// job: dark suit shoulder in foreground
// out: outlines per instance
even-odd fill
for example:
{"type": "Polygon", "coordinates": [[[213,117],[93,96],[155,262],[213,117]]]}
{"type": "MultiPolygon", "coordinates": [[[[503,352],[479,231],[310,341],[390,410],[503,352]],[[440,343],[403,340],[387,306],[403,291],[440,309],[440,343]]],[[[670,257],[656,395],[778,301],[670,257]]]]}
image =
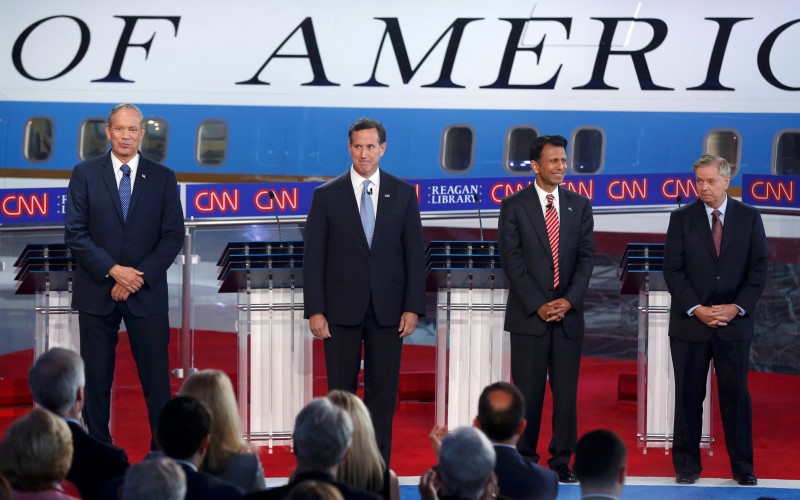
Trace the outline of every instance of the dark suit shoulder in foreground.
{"type": "Polygon", "coordinates": [[[532,500],[538,500],[555,499],[558,492],[558,480],[556,475],[553,471],[534,464],[524,458],[515,447],[496,445],[494,447],[497,459],[495,467],[495,473],[497,477],[501,496],[517,500],[521,499],[532,500]]]}
{"type": "Polygon", "coordinates": [[[83,499],[89,500],[102,498],[103,488],[106,482],[116,477],[124,475],[129,466],[128,458],[124,450],[102,442],[92,437],[78,424],[72,421],[67,421],[73,440],[73,458],[67,477],[78,489],[83,499]]]}

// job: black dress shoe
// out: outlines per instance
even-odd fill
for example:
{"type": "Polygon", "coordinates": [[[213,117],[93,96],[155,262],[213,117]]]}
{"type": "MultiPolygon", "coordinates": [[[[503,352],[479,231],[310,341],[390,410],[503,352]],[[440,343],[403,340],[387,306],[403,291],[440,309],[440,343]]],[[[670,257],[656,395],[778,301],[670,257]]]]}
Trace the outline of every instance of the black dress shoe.
{"type": "Polygon", "coordinates": [[[692,471],[685,471],[680,473],[676,477],[676,484],[694,484],[700,476],[692,471]]]}
{"type": "Polygon", "coordinates": [[[561,483],[576,483],[579,481],[570,469],[568,465],[563,464],[554,469],[558,477],[558,481],[561,483]]]}
{"type": "Polygon", "coordinates": [[[748,473],[750,474],[745,474],[740,476],[734,477],[738,484],[744,486],[753,486],[757,485],[757,477],[752,473],[748,473]]]}

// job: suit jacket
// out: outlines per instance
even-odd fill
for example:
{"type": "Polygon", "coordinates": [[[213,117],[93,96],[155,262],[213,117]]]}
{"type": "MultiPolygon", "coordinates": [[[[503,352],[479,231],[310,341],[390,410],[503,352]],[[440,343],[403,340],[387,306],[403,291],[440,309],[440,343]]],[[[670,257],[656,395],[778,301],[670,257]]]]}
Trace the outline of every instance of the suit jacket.
{"type": "Polygon", "coordinates": [[[218,478],[241,488],[246,493],[262,490],[266,488],[264,473],[262,465],[257,454],[250,452],[243,452],[239,453],[231,453],[226,469],[219,475],[208,473],[218,478]]]}
{"type": "Polygon", "coordinates": [[[331,475],[321,472],[306,472],[294,475],[292,480],[286,485],[259,492],[249,494],[244,498],[255,500],[277,500],[285,498],[289,495],[292,489],[298,484],[305,481],[313,480],[334,485],[340,492],[345,500],[376,500],[381,498],[378,495],[338,482],[331,475]]]}
{"type": "Polygon", "coordinates": [[[506,331],[520,334],[543,335],[551,325],[540,318],[536,312],[542,305],[558,297],[563,297],[573,306],[564,317],[563,322],[566,335],[571,338],[582,336],[584,331],[583,298],[590,280],[594,262],[593,217],[589,199],[559,186],[559,257],[560,283],[557,291],[553,291],[554,273],[554,263],[542,209],[535,187],[531,185],[503,199],[501,207],[498,229],[498,243],[502,265],[510,284],[504,327],[506,331]]]}
{"type": "Polygon", "coordinates": [[[124,475],[129,466],[128,458],[124,450],[112,445],[104,443],[92,437],[76,422],[68,420],[67,423],[73,437],[73,458],[67,477],[77,488],[83,499],[90,500],[102,498],[104,485],[113,478],[124,475]]]}
{"type": "Polygon", "coordinates": [[[168,293],[166,273],[182,246],[184,235],[184,220],[175,173],[166,167],[141,156],[135,179],[127,221],[123,223],[118,189],[109,153],[78,164],[73,171],[68,190],[65,226],[65,240],[77,262],[72,303],[72,308],[97,315],[107,315],[114,309],[115,303],[111,298],[111,290],[116,281],[106,274],[116,264],[133,267],[144,273],[144,287],[128,298],[127,305],[131,313],[140,317],[166,312],[168,307],[168,293]]]}
{"type": "Polygon", "coordinates": [[[751,339],[754,333],[754,321],[753,314],[756,302],[765,287],[768,263],[767,242],[763,224],[759,211],[729,197],[724,220],[720,256],[717,257],[711,233],[710,224],[703,201],[698,200],[672,212],[666,238],[663,268],[664,276],[671,298],[669,336],[686,341],[707,341],[716,330],[720,339],[729,341],[751,339]],[[732,303],[744,308],[745,316],[737,315],[727,326],[719,328],[708,327],[696,318],[688,315],[687,311],[696,305],[707,306],[732,303]]]}
{"type": "Polygon", "coordinates": [[[501,496],[516,500],[521,499],[532,499],[543,500],[556,498],[558,491],[558,479],[555,472],[532,463],[524,458],[515,447],[499,445],[494,445],[496,456],[495,472],[501,496]]]}
{"type": "Polygon", "coordinates": [[[242,498],[244,492],[240,488],[208,474],[196,471],[184,463],[178,462],[186,474],[187,485],[186,500],[221,500],[242,498]]]}
{"type": "Polygon", "coordinates": [[[375,228],[371,250],[368,245],[361,222],[349,171],[316,188],[305,227],[304,286],[305,317],[324,312],[329,323],[344,325],[357,325],[363,321],[371,298],[378,323],[384,327],[398,324],[402,313],[408,311],[423,316],[425,312],[425,274],[423,241],[418,203],[415,190],[411,185],[381,170],[375,228]]]}

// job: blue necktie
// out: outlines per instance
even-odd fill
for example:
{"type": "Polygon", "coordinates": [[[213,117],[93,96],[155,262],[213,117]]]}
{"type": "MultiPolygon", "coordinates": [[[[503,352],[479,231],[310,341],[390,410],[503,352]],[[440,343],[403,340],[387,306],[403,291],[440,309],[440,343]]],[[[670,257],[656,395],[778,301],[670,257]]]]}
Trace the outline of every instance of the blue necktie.
{"type": "Polygon", "coordinates": [[[119,187],[119,192],[122,211],[123,218],[123,222],[126,222],[131,196],[131,181],[130,177],[131,169],[127,164],[123,164],[120,168],[123,174],[119,187]]]}
{"type": "Polygon", "coordinates": [[[375,217],[372,199],[369,193],[371,181],[366,179],[363,183],[363,188],[361,198],[360,211],[360,215],[366,238],[369,246],[371,246],[375,225],[375,217]]]}

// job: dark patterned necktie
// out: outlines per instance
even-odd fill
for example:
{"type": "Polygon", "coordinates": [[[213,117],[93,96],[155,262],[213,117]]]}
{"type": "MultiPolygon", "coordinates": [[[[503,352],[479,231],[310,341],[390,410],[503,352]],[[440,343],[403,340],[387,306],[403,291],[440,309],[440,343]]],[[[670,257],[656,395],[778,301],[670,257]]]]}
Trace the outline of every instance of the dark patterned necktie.
{"type": "Polygon", "coordinates": [[[123,222],[126,222],[127,217],[130,204],[131,194],[131,181],[130,177],[131,169],[128,164],[123,164],[120,168],[123,174],[119,187],[119,192],[122,211],[123,218],[123,222]]]}
{"type": "Polygon", "coordinates": [[[556,290],[560,284],[559,267],[559,220],[557,212],[554,206],[554,195],[548,194],[546,197],[547,201],[545,221],[550,245],[553,258],[554,270],[554,282],[553,286],[556,290]]]}
{"type": "Polygon", "coordinates": [[[712,236],[717,256],[719,257],[721,248],[722,230],[722,224],[719,218],[721,214],[719,210],[716,209],[712,211],[712,236]]]}

